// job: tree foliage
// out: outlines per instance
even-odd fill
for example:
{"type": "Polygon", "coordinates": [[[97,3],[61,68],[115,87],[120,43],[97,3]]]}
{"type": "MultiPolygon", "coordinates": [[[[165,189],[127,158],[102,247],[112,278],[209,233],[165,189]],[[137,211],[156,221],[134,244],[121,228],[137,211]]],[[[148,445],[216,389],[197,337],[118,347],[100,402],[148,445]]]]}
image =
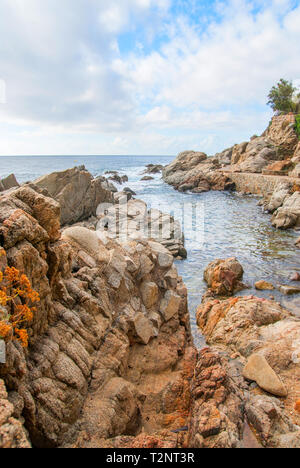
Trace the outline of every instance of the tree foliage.
{"type": "MultiPolygon", "coordinates": [[[[33,319],[35,309],[34,304],[40,301],[39,294],[32,289],[30,282],[27,276],[14,268],[6,267],[3,272],[0,269],[0,337],[6,341],[16,340],[20,342],[24,348],[28,346],[28,334],[26,327],[33,319]]],[[[6,256],[4,249],[0,249],[0,256],[6,256]]]]}
{"type": "Polygon", "coordinates": [[[273,86],[268,96],[268,105],[270,105],[274,112],[284,112],[282,113],[296,112],[299,105],[300,95],[299,90],[295,87],[294,87],[292,82],[282,79],[280,79],[276,86],[273,86]]]}

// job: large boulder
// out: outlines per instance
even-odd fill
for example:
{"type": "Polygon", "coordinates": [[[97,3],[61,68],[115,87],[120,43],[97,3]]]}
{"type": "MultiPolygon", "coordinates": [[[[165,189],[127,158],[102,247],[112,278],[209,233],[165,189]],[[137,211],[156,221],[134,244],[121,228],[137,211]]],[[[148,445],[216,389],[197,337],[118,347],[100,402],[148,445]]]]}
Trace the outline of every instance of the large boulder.
{"type": "Polygon", "coordinates": [[[14,174],[12,174],[7,177],[2,179],[0,179],[0,192],[14,188],[19,186],[19,183],[18,183],[14,174]]]}
{"type": "Polygon", "coordinates": [[[272,225],[278,228],[285,229],[300,225],[300,192],[297,191],[290,196],[284,198],[283,204],[274,214],[272,218],[272,225]]]}
{"type": "Polygon", "coordinates": [[[96,215],[97,208],[100,203],[113,203],[113,196],[111,191],[103,185],[104,179],[100,177],[94,179],[90,173],[86,170],[84,166],[81,166],[61,172],[55,172],[37,179],[34,184],[42,189],[46,189],[49,194],[60,203],[61,209],[61,225],[72,224],[84,220],[96,215]]]}
{"type": "Polygon", "coordinates": [[[218,259],[218,260],[211,262],[205,270],[204,275],[204,279],[208,285],[212,292],[218,296],[228,296],[232,295],[236,291],[242,289],[242,284],[240,281],[243,277],[244,272],[242,267],[236,258],[228,258],[230,259],[222,260],[218,259]]]}

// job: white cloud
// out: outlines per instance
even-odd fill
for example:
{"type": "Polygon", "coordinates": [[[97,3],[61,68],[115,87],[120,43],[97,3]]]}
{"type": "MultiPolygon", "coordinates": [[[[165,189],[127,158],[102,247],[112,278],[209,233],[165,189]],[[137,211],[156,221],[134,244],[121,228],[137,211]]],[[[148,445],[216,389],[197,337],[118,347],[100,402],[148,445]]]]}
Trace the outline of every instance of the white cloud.
{"type": "Polygon", "coordinates": [[[258,133],[267,125],[270,114],[265,106],[266,96],[271,86],[281,77],[298,80],[300,76],[300,5],[293,9],[294,0],[231,0],[218,2],[217,16],[201,16],[198,2],[191,0],[185,14],[172,15],[170,8],[179,0],[63,0],[0,0],[0,79],[5,80],[7,105],[0,104],[1,138],[0,153],[49,153],[50,149],[56,153],[102,152],[107,153],[173,153],[193,146],[197,149],[213,152],[258,133]]]}

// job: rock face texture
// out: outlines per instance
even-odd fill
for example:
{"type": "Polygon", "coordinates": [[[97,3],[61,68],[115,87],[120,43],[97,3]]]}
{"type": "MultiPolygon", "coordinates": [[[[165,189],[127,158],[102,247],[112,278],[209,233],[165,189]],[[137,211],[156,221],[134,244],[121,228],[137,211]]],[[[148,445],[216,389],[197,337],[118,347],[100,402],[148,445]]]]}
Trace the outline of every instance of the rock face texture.
{"type": "MultiPolygon", "coordinates": [[[[240,434],[240,423],[247,421],[254,430],[262,445],[268,447],[300,447],[300,420],[297,408],[300,392],[300,320],[282,307],[276,302],[251,296],[243,297],[217,298],[207,294],[197,312],[197,322],[208,343],[212,348],[207,352],[209,364],[206,373],[209,379],[220,374],[214,370],[223,358],[222,368],[224,372],[218,383],[223,382],[226,390],[226,382],[232,382],[232,377],[226,377],[226,369],[233,365],[235,369],[235,389],[231,392],[241,402],[244,409],[241,413],[231,411],[233,403],[226,402],[224,389],[222,390],[223,400],[221,408],[223,413],[231,415],[230,424],[234,421],[233,430],[233,439],[225,441],[228,447],[233,440],[234,446],[243,445],[243,439],[240,434]]],[[[219,426],[218,438],[222,436],[222,429],[229,421],[221,417],[213,426],[219,426]],[[221,424],[220,419],[225,422],[221,424]]],[[[219,398],[219,394],[205,398],[206,404],[218,406],[219,398]]],[[[199,397],[204,398],[204,390],[210,391],[211,385],[202,383],[199,397]]],[[[212,441],[198,438],[200,446],[210,445],[212,441]]],[[[198,365],[203,373],[201,360],[198,365]]]]}
{"type": "Polygon", "coordinates": [[[86,170],[84,166],[81,166],[61,172],[54,173],[41,177],[33,183],[40,188],[46,190],[50,196],[56,199],[59,203],[61,207],[61,225],[72,224],[87,219],[92,216],[95,216],[97,208],[100,203],[113,203],[113,197],[110,188],[107,183],[105,178],[101,177],[94,179],[90,173],[86,170]]]}
{"type": "MultiPolygon", "coordinates": [[[[5,383],[9,399],[14,405],[8,405],[3,385],[0,389],[0,446],[29,445],[22,424],[28,429],[29,439],[34,447],[96,447],[132,444],[138,446],[156,444],[160,446],[185,443],[170,430],[186,426],[190,402],[190,384],[197,354],[193,347],[187,307],[187,292],[168,252],[162,251],[160,244],[143,240],[131,241],[122,245],[110,239],[105,246],[93,231],[80,226],[71,227],[60,234],[60,206],[54,199],[46,196],[39,190],[26,185],[14,191],[0,195],[0,241],[7,254],[1,257],[1,268],[8,264],[24,272],[41,299],[29,329],[29,348],[24,350],[18,342],[7,342],[7,362],[0,365],[0,377],[5,383]]],[[[80,169],[77,175],[85,178],[80,169]]]]}
{"type": "Polygon", "coordinates": [[[243,285],[240,280],[243,278],[244,271],[241,265],[236,258],[228,258],[230,259],[222,260],[218,259],[209,264],[204,273],[204,279],[208,285],[212,293],[218,296],[229,296],[238,290],[243,289],[243,285]]]}
{"type": "Polygon", "coordinates": [[[3,179],[0,179],[0,192],[11,189],[11,188],[18,187],[19,185],[14,174],[11,174],[11,175],[3,179]]]}
{"type": "Polygon", "coordinates": [[[172,163],[163,169],[163,179],[178,190],[183,192],[190,191],[194,193],[200,193],[210,190],[235,190],[237,181],[231,176],[237,173],[244,173],[274,175],[289,175],[296,178],[300,172],[300,163],[299,140],[295,131],[295,115],[274,116],[267,130],[260,136],[253,136],[249,142],[243,142],[221,152],[212,157],[207,157],[204,153],[188,152],[180,153],[172,163]]]}
{"type": "Polygon", "coordinates": [[[170,267],[170,258],[166,255],[170,254],[175,257],[186,258],[187,252],[184,246],[184,237],[181,226],[179,221],[175,220],[173,216],[156,209],[149,210],[145,202],[138,199],[131,199],[128,201],[127,195],[115,197],[116,204],[109,207],[105,212],[100,211],[96,214],[98,218],[95,227],[103,233],[103,239],[112,238],[118,238],[122,242],[129,240],[143,239],[154,240],[156,243],[155,248],[159,257],[160,261],[170,267]]]}
{"type": "Polygon", "coordinates": [[[21,422],[14,417],[16,412],[14,405],[8,400],[8,395],[3,380],[0,380],[0,448],[6,448],[18,449],[31,448],[26,432],[21,422]]]}

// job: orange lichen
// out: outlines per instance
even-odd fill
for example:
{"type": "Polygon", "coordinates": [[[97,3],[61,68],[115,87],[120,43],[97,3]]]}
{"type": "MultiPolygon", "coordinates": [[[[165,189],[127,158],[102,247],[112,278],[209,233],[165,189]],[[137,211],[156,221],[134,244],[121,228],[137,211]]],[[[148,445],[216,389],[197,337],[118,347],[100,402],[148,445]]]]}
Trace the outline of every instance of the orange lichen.
{"type": "MultiPolygon", "coordinates": [[[[22,273],[17,269],[13,267],[6,267],[4,271],[0,271],[0,337],[6,341],[16,340],[20,342],[24,348],[28,346],[28,333],[26,329],[27,325],[32,322],[36,309],[33,304],[40,301],[39,294],[32,289],[30,282],[26,275],[22,273]]],[[[0,249],[0,257],[5,255],[4,249],[0,249]]]]}
{"type": "Polygon", "coordinates": [[[297,192],[300,192],[300,186],[295,182],[293,185],[292,191],[293,193],[297,192]]]}
{"type": "Polygon", "coordinates": [[[295,408],[295,409],[299,414],[300,412],[300,401],[299,399],[296,403],[295,408]]]}

